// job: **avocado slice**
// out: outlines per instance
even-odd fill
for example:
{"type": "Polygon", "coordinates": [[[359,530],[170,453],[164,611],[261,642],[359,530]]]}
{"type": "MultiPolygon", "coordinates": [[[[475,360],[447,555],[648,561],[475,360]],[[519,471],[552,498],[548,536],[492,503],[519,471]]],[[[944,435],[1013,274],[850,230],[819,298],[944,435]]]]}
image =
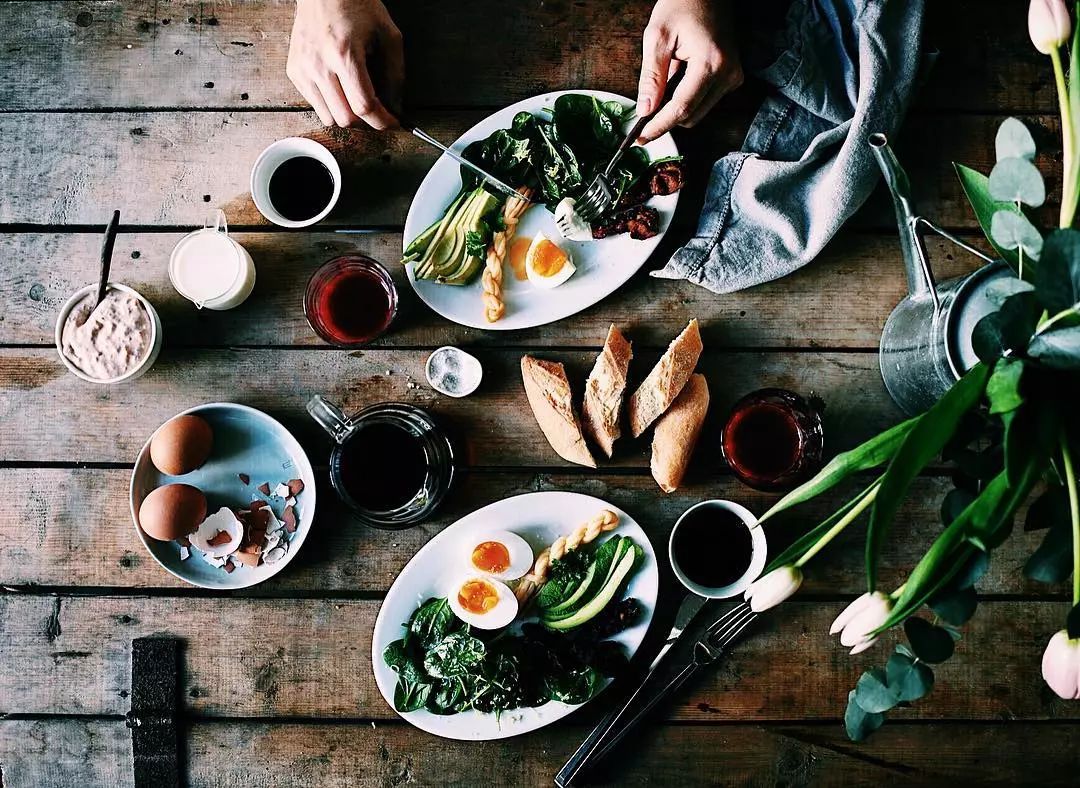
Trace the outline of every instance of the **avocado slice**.
{"type": "Polygon", "coordinates": [[[500,205],[500,200],[481,187],[467,194],[460,204],[452,205],[440,226],[428,243],[427,247],[414,268],[414,275],[419,279],[433,279],[445,284],[466,285],[475,275],[483,263],[480,257],[468,254],[466,240],[468,231],[481,231],[483,217],[500,205]]]}
{"type": "Polygon", "coordinates": [[[558,631],[566,631],[585,624],[601,612],[612,599],[618,590],[634,568],[637,561],[636,552],[632,549],[627,549],[624,553],[603,587],[591,600],[570,616],[554,621],[543,620],[544,627],[558,631]]]}
{"type": "Polygon", "coordinates": [[[591,568],[596,570],[585,589],[580,594],[576,593],[573,600],[567,600],[544,612],[542,617],[546,620],[555,620],[567,617],[586,604],[605,586],[612,572],[626,551],[630,549],[631,540],[616,535],[597,548],[591,568]]]}
{"type": "Polygon", "coordinates": [[[548,606],[543,614],[545,617],[550,613],[554,614],[573,605],[585,595],[597,573],[597,565],[594,561],[589,567],[586,573],[578,584],[566,598],[554,605],[548,606]]]}

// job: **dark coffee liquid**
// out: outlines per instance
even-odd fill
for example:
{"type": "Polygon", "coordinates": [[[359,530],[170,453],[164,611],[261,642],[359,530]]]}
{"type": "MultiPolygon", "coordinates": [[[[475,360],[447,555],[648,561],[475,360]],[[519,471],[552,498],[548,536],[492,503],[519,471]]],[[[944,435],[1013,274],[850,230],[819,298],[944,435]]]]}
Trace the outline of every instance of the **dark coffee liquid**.
{"type": "Polygon", "coordinates": [[[371,340],[385,329],[391,317],[392,309],[391,295],[383,281],[372,272],[354,269],[347,269],[339,273],[322,287],[316,304],[319,320],[336,341],[344,343],[363,342],[371,340]]]}
{"type": "Polygon", "coordinates": [[[282,216],[291,221],[305,221],[321,213],[333,199],[334,185],[333,177],[328,168],[320,161],[310,156],[298,156],[287,160],[277,167],[271,176],[268,187],[270,200],[273,206],[282,216]]]}
{"type": "Polygon", "coordinates": [[[747,475],[763,480],[776,479],[792,469],[798,461],[801,448],[799,428],[794,414],[788,410],[771,403],[758,403],[734,414],[725,431],[723,449],[730,463],[747,475]]]}
{"type": "Polygon", "coordinates": [[[337,480],[351,499],[363,509],[375,512],[386,512],[402,506],[412,500],[424,485],[428,469],[427,459],[421,440],[404,428],[385,422],[374,422],[358,428],[340,449],[336,462],[337,480]]]}
{"type": "Polygon", "coordinates": [[[672,554],[675,562],[690,580],[704,587],[713,589],[728,586],[743,576],[750,564],[752,549],[752,540],[749,530],[740,518],[730,511],[713,506],[702,506],[688,514],[676,530],[672,544],[672,554]]]}

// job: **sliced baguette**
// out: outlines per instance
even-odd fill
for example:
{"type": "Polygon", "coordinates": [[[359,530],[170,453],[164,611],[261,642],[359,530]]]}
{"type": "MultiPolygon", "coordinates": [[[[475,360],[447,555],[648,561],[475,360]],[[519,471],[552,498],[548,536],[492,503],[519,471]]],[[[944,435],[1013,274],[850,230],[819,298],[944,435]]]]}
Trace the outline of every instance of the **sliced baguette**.
{"type": "Polygon", "coordinates": [[[709,404],[709,392],[705,377],[700,374],[693,374],[671,406],[657,422],[652,442],[651,471],[654,479],[667,494],[676,490],[681,483],[700,435],[709,404]]]}
{"type": "Polygon", "coordinates": [[[585,442],[578,419],[573,409],[570,385],[565,373],[564,364],[536,359],[527,355],[522,357],[521,368],[524,385],[528,400],[536,420],[548,441],[557,454],[568,461],[594,468],[596,464],[585,442]]]}
{"type": "Polygon", "coordinates": [[[609,328],[605,344],[586,382],[583,409],[583,426],[586,434],[597,444],[608,458],[612,456],[614,442],[621,436],[620,418],[627,379],[627,373],[632,354],[631,343],[625,339],[613,323],[609,328]]]}
{"type": "Polygon", "coordinates": [[[667,409],[679,394],[695,368],[703,348],[698,322],[693,318],[684,331],[672,341],[668,349],[629,400],[630,427],[633,437],[638,437],[667,409]]]}

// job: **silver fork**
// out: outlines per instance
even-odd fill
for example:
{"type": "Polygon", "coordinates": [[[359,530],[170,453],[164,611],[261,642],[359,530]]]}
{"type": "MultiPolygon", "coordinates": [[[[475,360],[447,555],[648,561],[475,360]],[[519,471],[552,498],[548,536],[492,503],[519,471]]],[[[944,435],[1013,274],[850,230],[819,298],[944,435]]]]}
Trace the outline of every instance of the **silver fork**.
{"type": "Polygon", "coordinates": [[[675,691],[699,670],[716,662],[737,640],[758,615],[744,601],[727,612],[710,625],[693,647],[690,661],[677,674],[660,688],[651,687],[652,671],[624,704],[601,721],[557,774],[554,783],[561,788],[566,788],[590,765],[606,756],[643,717],[662,699],[675,691]]]}
{"type": "MultiPolygon", "coordinates": [[[[605,169],[597,175],[579,199],[575,202],[574,210],[584,221],[589,222],[603,215],[612,207],[615,197],[609,179],[612,171],[627,150],[637,138],[652,114],[638,117],[634,124],[625,136],[605,169]]],[[[571,231],[568,224],[562,219],[559,224],[561,230],[566,223],[566,232],[571,231]]]]}

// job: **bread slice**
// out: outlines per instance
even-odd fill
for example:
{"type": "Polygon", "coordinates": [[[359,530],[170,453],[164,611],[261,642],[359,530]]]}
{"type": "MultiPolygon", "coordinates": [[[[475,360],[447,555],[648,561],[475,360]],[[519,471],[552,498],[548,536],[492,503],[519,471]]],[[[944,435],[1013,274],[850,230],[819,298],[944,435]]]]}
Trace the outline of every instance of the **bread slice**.
{"type": "Polygon", "coordinates": [[[703,348],[698,321],[693,318],[685,329],[670,345],[668,349],[629,401],[629,415],[632,435],[636,438],[667,409],[679,394],[695,368],[703,348]]]}
{"type": "Polygon", "coordinates": [[[596,464],[585,442],[578,419],[573,409],[571,390],[563,364],[537,359],[527,355],[522,357],[521,366],[523,381],[529,403],[537,422],[551,446],[561,457],[571,462],[595,468],[596,464]]]}
{"type": "Polygon", "coordinates": [[[609,328],[605,344],[586,382],[583,409],[583,424],[585,432],[600,448],[608,458],[612,456],[614,442],[621,436],[620,419],[627,378],[627,373],[632,354],[631,343],[626,340],[613,323],[609,328]]]}
{"type": "Polygon", "coordinates": [[[681,483],[701,432],[709,405],[709,392],[705,377],[700,374],[693,374],[671,406],[657,422],[653,437],[651,463],[651,474],[665,493],[672,493],[681,483]]]}

